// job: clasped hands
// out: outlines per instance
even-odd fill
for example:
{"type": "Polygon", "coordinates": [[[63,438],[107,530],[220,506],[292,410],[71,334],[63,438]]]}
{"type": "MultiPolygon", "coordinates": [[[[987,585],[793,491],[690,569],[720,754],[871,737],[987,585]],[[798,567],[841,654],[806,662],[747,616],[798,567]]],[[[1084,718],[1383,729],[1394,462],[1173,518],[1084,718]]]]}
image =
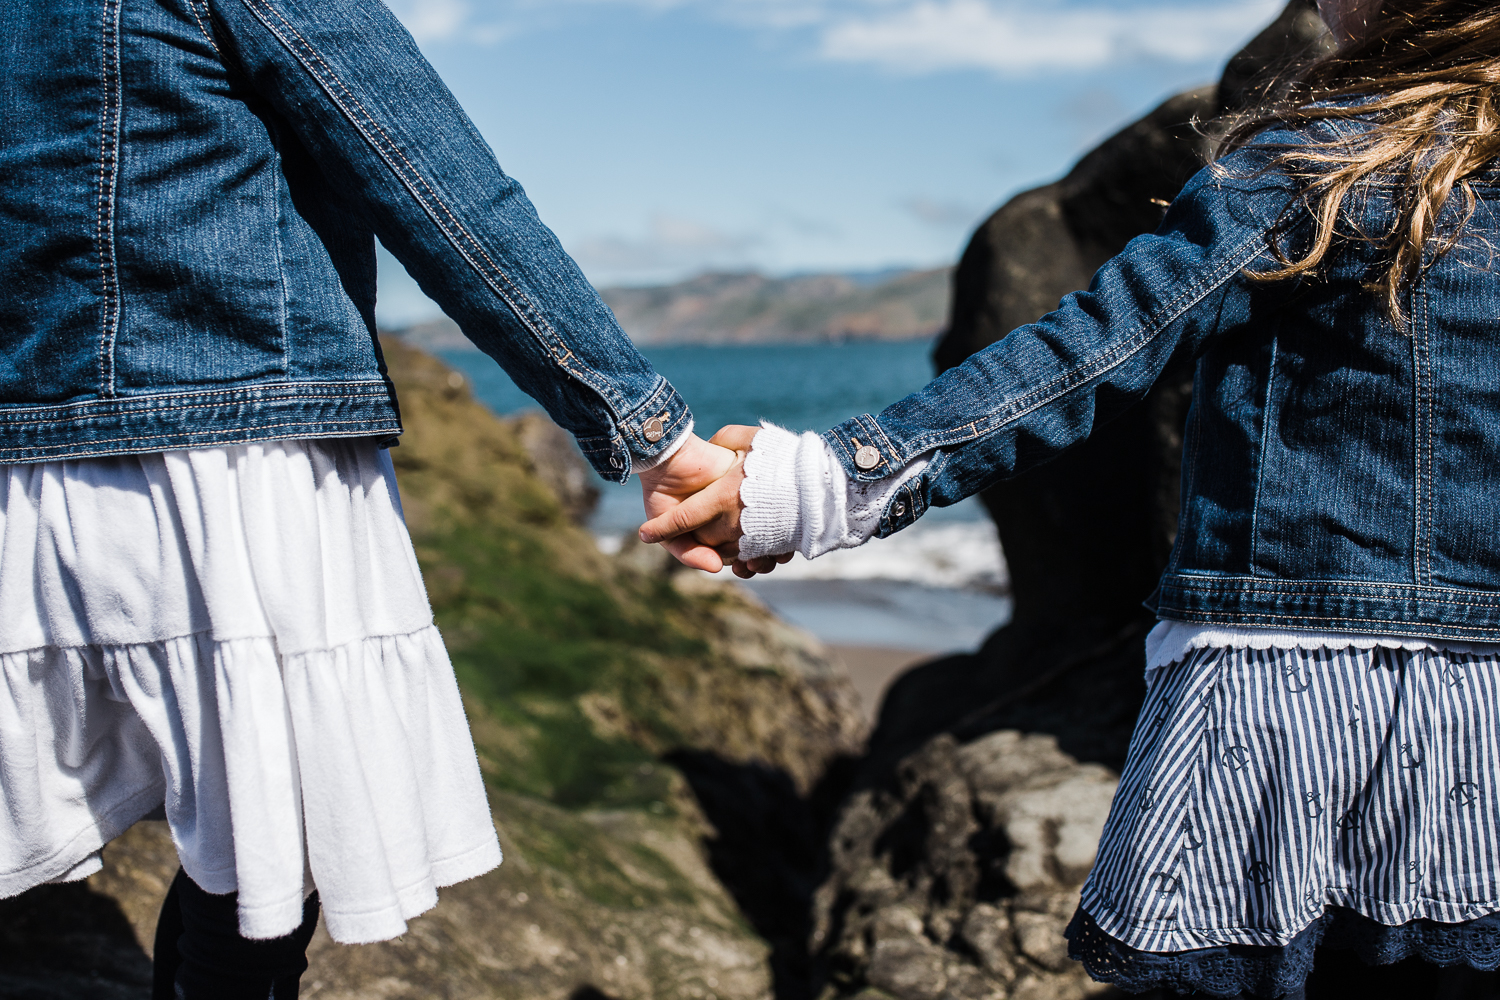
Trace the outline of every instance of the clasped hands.
{"type": "Polygon", "coordinates": [[[740,486],[744,479],[743,464],[759,427],[728,424],[706,442],[694,434],[666,461],[639,474],[648,521],[639,530],[640,541],[650,544],[660,543],[684,565],[716,574],[728,564],[736,576],[748,579],[759,573],[769,573],[778,564],[787,562],[792,554],[748,560],[740,560],[738,542],[742,536],[740,486]]]}

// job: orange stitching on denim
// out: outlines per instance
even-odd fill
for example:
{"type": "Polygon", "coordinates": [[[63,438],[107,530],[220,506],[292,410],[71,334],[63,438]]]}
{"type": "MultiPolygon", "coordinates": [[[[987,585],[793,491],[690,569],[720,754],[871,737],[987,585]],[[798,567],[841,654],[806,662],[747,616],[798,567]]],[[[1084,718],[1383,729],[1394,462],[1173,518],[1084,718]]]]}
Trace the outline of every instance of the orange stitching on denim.
{"type": "Polygon", "coordinates": [[[118,175],[120,104],[116,90],[119,85],[119,24],[120,0],[104,0],[101,24],[101,70],[102,98],[101,103],[99,168],[95,241],[99,262],[103,303],[99,363],[100,394],[106,396],[114,396],[114,339],[118,324],[118,277],[116,272],[113,234],[115,188],[118,175]]]}
{"type": "MultiPolygon", "coordinates": [[[[200,403],[168,406],[161,406],[110,412],[52,417],[42,417],[24,420],[12,420],[0,418],[7,430],[13,431],[17,429],[52,424],[66,424],[75,423],[82,419],[95,420],[114,418],[143,417],[159,414],[219,408],[223,403],[200,403]]],[[[327,396],[297,396],[285,398],[286,402],[312,402],[335,403],[354,401],[361,397],[327,396]]],[[[275,400],[267,401],[245,400],[246,403],[279,402],[275,400]]]]}
{"type": "Polygon", "coordinates": [[[1187,572],[1174,574],[1175,579],[1196,589],[1226,589],[1221,584],[1235,584],[1234,590],[1251,590],[1238,584],[1252,584],[1255,592],[1298,591],[1318,592],[1341,587],[1355,587],[1419,593],[1453,593],[1462,594],[1474,592],[1463,588],[1424,586],[1391,582],[1352,580],[1281,580],[1236,575],[1211,577],[1187,572]]]}
{"type": "MultiPolygon", "coordinates": [[[[1363,584],[1363,586],[1382,586],[1395,590],[1406,589],[1414,592],[1407,596],[1368,596],[1354,598],[1363,601],[1408,601],[1444,605],[1463,608],[1500,608],[1500,595],[1479,600],[1463,600],[1456,597],[1440,596],[1445,593],[1466,594],[1474,593],[1449,589],[1437,592],[1426,588],[1410,587],[1404,588],[1398,585],[1363,584]]],[[[1234,593],[1253,597],[1298,596],[1296,592],[1274,586],[1260,587],[1234,587],[1234,593]]],[[[1320,585],[1300,585],[1309,587],[1309,593],[1333,597],[1339,596],[1339,587],[1355,585],[1341,582],[1320,585]]],[[[1201,594],[1209,592],[1212,588],[1192,587],[1169,583],[1162,588],[1169,591],[1175,588],[1188,592],[1201,594]]],[[[1294,615],[1289,618],[1307,617],[1294,615]]],[[[1335,617],[1327,620],[1340,620],[1335,617]]]]}
{"type": "MultiPolygon", "coordinates": [[[[248,6],[258,5],[278,20],[301,44],[306,56],[323,69],[327,79],[317,73],[304,60],[303,65],[330,93],[336,87],[352,107],[340,106],[353,125],[383,155],[398,158],[410,174],[395,171],[411,193],[457,250],[551,354],[554,344],[567,350],[567,354],[555,362],[604,398],[618,405],[622,402],[611,383],[593,378],[595,374],[585,366],[581,369],[566,364],[572,357],[571,349],[472,235],[422,175],[311,44],[282,14],[261,0],[243,0],[248,6]],[[431,200],[470,246],[466,248],[437,215],[417,186],[425,190],[431,200]],[[482,257],[492,273],[488,273],[472,256],[470,248],[482,257]],[[379,134],[379,142],[366,129],[366,125],[379,134]]],[[[267,27],[290,49],[297,50],[268,23],[267,27]]]]}
{"type": "MultiPolygon", "coordinates": [[[[1012,401],[1009,415],[1001,418],[994,414],[976,420],[1002,428],[1049,404],[1064,395],[1119,366],[1142,349],[1205,297],[1221,286],[1263,251],[1258,245],[1262,235],[1256,234],[1235,248],[1220,266],[1196,283],[1191,283],[1175,298],[1147,317],[1147,322],[1134,337],[1124,340],[1090,360],[1087,364],[1061,373],[1051,381],[1012,401]]],[[[958,442],[949,438],[950,432],[921,436],[911,443],[913,450],[924,451],[958,442]]]]}
{"type": "MultiPolygon", "coordinates": [[[[225,405],[221,403],[194,404],[189,406],[153,407],[146,405],[158,400],[197,399],[218,396],[243,396],[246,402],[258,402],[268,395],[271,401],[278,399],[320,401],[335,401],[388,395],[386,383],[370,380],[353,382],[278,383],[269,387],[249,387],[237,389],[163,394],[134,397],[115,397],[109,400],[95,400],[51,406],[29,407],[22,409],[0,408],[0,422],[26,423],[12,419],[17,415],[54,412],[65,409],[80,410],[93,407],[115,409],[123,413],[189,408],[211,405],[225,405]],[[380,391],[359,391],[332,395],[306,395],[294,390],[301,386],[347,388],[361,390],[370,387],[380,391]]],[[[70,421],[91,416],[84,413],[57,419],[70,421]]],[[[40,417],[36,422],[47,422],[40,417]]]]}
{"type": "Polygon", "coordinates": [[[187,6],[202,33],[219,56],[223,61],[223,55],[218,46],[216,40],[204,21],[204,17],[211,19],[211,12],[208,11],[205,2],[203,15],[201,17],[198,8],[198,0],[184,0],[187,6]]]}
{"type": "MultiPolygon", "coordinates": [[[[304,420],[261,425],[248,429],[204,430],[98,439],[82,442],[54,445],[39,445],[20,448],[0,449],[0,458],[5,455],[81,449],[97,445],[141,440],[144,436],[150,440],[171,440],[219,435],[235,435],[249,431],[256,433],[288,427],[318,427],[356,425],[370,428],[371,434],[399,430],[397,425],[372,424],[363,420],[304,420]]],[[[144,451],[157,451],[162,449],[147,446],[144,451]]]]}
{"type": "MultiPolygon", "coordinates": [[[[326,424],[314,422],[298,422],[269,425],[252,429],[256,433],[265,430],[278,430],[285,427],[309,427],[318,429],[286,435],[278,434],[273,437],[245,437],[217,442],[218,446],[255,443],[272,440],[313,439],[328,437],[341,439],[370,437],[392,433],[400,433],[401,428],[397,426],[366,425],[356,421],[345,421],[344,424],[360,424],[363,430],[357,433],[325,431],[326,424]]],[[[73,452],[55,460],[65,460],[70,457],[84,458],[136,454],[150,454],[166,450],[157,445],[147,445],[133,448],[111,449],[102,452],[78,451],[86,445],[57,446],[0,449],[0,463],[19,464],[44,457],[40,452],[73,452]]],[[[154,436],[151,440],[174,440],[180,438],[202,438],[244,432],[230,431],[216,432],[203,431],[154,436]]],[[[111,444],[123,441],[139,441],[139,437],[110,439],[86,444],[111,444]]]]}

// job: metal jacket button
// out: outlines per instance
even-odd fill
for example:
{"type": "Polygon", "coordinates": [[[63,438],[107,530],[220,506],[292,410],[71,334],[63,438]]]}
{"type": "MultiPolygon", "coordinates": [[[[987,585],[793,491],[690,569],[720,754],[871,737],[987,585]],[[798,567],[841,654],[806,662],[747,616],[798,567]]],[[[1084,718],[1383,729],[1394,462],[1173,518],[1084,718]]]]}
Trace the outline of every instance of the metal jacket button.
{"type": "Polygon", "coordinates": [[[875,447],[868,445],[858,447],[854,460],[857,468],[863,471],[869,471],[880,465],[882,460],[880,452],[875,447]]]}
{"type": "Polygon", "coordinates": [[[658,417],[653,417],[644,422],[643,429],[643,433],[646,440],[653,444],[659,442],[664,436],[665,431],[662,420],[658,417]]]}

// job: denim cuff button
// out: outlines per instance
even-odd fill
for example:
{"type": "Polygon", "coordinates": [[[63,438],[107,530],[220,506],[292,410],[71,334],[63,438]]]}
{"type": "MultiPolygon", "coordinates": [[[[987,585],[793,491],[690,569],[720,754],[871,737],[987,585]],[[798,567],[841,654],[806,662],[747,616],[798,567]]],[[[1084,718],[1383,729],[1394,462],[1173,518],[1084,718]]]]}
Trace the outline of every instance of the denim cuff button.
{"type": "Polygon", "coordinates": [[[665,432],[663,422],[659,417],[653,417],[644,422],[643,427],[643,435],[648,442],[654,444],[660,441],[664,436],[665,432]]]}
{"type": "Polygon", "coordinates": [[[881,462],[881,454],[874,446],[864,445],[858,448],[854,460],[856,466],[862,471],[869,471],[877,467],[881,462]]]}

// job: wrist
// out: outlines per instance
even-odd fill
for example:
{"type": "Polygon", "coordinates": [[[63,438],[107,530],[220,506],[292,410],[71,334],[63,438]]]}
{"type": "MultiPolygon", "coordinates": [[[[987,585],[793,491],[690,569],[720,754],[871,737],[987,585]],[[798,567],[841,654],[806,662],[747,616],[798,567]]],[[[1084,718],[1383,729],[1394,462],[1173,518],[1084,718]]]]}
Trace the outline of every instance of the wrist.
{"type": "Polygon", "coordinates": [[[632,473],[641,474],[657,469],[666,464],[694,437],[694,422],[690,419],[687,424],[673,441],[658,454],[648,459],[632,460],[632,473]]]}

